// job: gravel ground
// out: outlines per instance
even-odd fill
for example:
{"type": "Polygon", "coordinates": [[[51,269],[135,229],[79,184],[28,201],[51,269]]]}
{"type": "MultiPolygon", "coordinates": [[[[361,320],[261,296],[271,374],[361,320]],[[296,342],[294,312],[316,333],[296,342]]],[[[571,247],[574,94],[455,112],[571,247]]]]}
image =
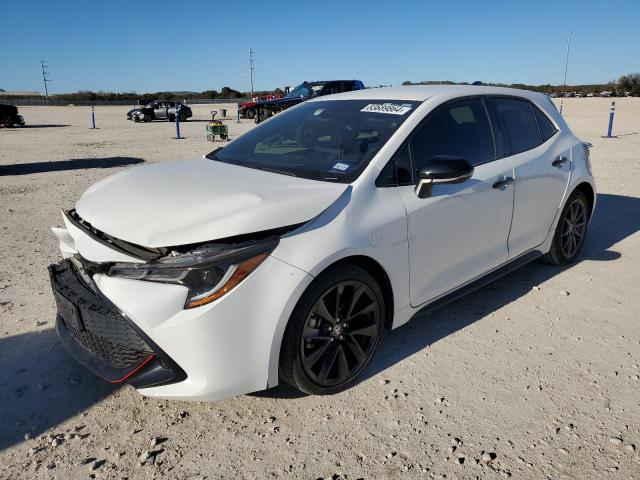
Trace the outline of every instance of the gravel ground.
{"type": "MultiPolygon", "coordinates": [[[[283,386],[265,392],[209,403],[171,402],[144,398],[130,387],[114,388],[87,372],[61,350],[53,329],[54,307],[45,267],[58,259],[57,243],[48,227],[61,225],[60,208],[69,208],[88,185],[131,164],[200,156],[214,148],[205,138],[205,123],[211,106],[194,106],[195,120],[182,124],[183,140],[174,140],[175,130],[170,123],[136,124],[125,120],[126,107],[101,107],[96,110],[98,130],[91,130],[89,107],[21,107],[29,128],[0,130],[0,478],[284,478],[309,479],[434,478],[619,479],[640,478],[640,234],[640,98],[617,99],[615,139],[605,139],[609,105],[608,99],[565,99],[565,115],[577,135],[594,144],[592,160],[599,192],[597,211],[580,261],[566,269],[534,263],[427,317],[422,317],[385,336],[360,385],[331,397],[305,397],[283,386]]],[[[254,124],[228,120],[232,138],[254,124]]]]}

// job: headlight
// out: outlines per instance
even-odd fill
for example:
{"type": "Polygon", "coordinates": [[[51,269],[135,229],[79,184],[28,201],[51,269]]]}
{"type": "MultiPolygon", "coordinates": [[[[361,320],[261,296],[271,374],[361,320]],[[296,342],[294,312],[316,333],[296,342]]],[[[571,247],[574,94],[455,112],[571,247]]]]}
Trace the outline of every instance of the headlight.
{"type": "Polygon", "coordinates": [[[122,278],[183,285],[190,289],[185,306],[186,310],[213,302],[228,293],[240,283],[263,262],[279,242],[278,237],[264,240],[238,245],[223,245],[215,244],[200,246],[189,252],[165,257],[156,261],[140,264],[116,263],[110,268],[108,275],[122,278]]]}

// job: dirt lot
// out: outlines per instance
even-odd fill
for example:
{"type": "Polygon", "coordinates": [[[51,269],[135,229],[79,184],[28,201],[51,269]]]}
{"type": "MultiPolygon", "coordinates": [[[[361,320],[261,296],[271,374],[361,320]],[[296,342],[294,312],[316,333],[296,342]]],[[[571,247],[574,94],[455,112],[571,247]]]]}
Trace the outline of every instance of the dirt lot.
{"type": "MultiPolygon", "coordinates": [[[[97,180],[136,163],[195,157],[214,149],[203,134],[210,106],[194,106],[195,120],[181,125],[185,139],[175,141],[172,123],[136,124],[125,120],[126,107],[103,107],[96,110],[98,130],[91,130],[89,107],[21,107],[29,128],[0,131],[0,478],[294,478],[520,478],[533,479],[640,478],[640,98],[618,99],[614,139],[605,139],[609,99],[565,99],[565,115],[577,135],[594,144],[592,161],[599,190],[597,211],[580,261],[566,270],[535,263],[454,304],[386,335],[361,384],[333,397],[304,397],[285,387],[219,402],[183,403],[145,399],[129,387],[115,388],[89,374],[61,350],[53,330],[54,306],[45,267],[58,259],[57,243],[48,227],[61,225],[60,208],[69,208],[85,188],[97,180]]],[[[228,121],[232,138],[253,125],[251,121],[228,121]]]]}

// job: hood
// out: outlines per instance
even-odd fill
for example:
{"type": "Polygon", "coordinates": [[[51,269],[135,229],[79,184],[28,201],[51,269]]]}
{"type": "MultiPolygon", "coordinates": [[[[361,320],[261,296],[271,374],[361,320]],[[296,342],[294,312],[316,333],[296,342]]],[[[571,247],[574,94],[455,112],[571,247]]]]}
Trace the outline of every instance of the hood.
{"type": "Polygon", "coordinates": [[[101,231],[119,239],[150,248],[177,246],[208,241],[292,225],[308,221],[318,215],[329,206],[347,189],[348,185],[298,178],[224,163],[203,158],[194,160],[161,163],[134,168],[113,175],[91,186],[76,203],[76,210],[80,217],[101,231]]]}
{"type": "Polygon", "coordinates": [[[304,102],[313,97],[295,97],[291,98],[284,98],[269,100],[258,102],[258,106],[272,107],[285,106],[289,106],[304,102]]]}

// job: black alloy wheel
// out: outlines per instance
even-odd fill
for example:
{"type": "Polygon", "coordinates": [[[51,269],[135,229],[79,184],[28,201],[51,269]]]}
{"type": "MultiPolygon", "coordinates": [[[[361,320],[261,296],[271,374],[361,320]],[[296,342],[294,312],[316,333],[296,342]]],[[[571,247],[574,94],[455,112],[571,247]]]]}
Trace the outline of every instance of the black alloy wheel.
{"type": "Polygon", "coordinates": [[[561,213],[551,246],[550,251],[543,256],[543,260],[548,263],[558,265],[566,265],[575,260],[582,248],[585,241],[590,215],[589,203],[584,193],[580,191],[574,191],[567,201],[561,213]]]}
{"type": "Polygon", "coordinates": [[[348,265],[318,277],[301,298],[287,327],[281,351],[281,375],[285,381],[304,392],[314,394],[334,393],[348,386],[368,363],[377,345],[384,322],[384,302],[381,290],[374,278],[367,272],[359,267],[348,265]]]}
{"type": "Polygon", "coordinates": [[[586,207],[580,199],[575,199],[569,206],[562,220],[561,241],[561,245],[562,251],[566,257],[573,257],[581,247],[586,233],[587,219],[586,207]]]}
{"type": "Polygon", "coordinates": [[[309,314],[303,330],[300,345],[300,352],[305,373],[317,384],[329,387],[345,383],[359,371],[369,358],[375,346],[380,329],[380,310],[377,299],[370,287],[360,281],[345,281],[333,286],[319,298],[309,314]]]}

